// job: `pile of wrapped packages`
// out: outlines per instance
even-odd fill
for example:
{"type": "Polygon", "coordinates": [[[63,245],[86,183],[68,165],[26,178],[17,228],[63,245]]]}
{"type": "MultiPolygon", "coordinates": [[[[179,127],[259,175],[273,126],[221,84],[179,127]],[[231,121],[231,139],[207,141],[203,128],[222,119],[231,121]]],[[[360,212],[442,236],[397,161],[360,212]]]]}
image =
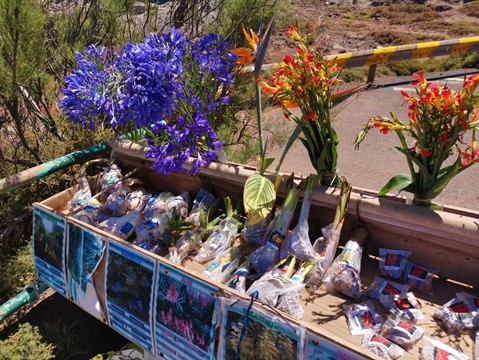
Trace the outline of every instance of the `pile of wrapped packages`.
{"type": "MultiPolygon", "coordinates": [[[[437,271],[411,261],[409,251],[392,249],[380,249],[377,275],[372,283],[363,292],[360,275],[363,246],[368,232],[363,228],[357,227],[337,257],[342,222],[335,222],[321,229],[323,234],[317,239],[310,239],[308,222],[314,182],[314,177],[310,177],[301,189],[290,187],[281,206],[277,206],[266,219],[250,226],[238,210],[234,210],[229,198],[219,199],[203,188],[192,198],[189,193],[152,192],[145,189],[140,180],[123,177],[118,166],[113,164],[105,169],[100,178],[100,191],[93,196],[85,176],[80,177],[80,188],[68,204],[68,213],[75,218],[137,245],[178,264],[189,258],[204,265],[203,276],[249,295],[257,291],[259,301],[301,319],[304,311],[300,301],[303,288],[311,294],[320,289],[331,293],[340,292],[355,301],[343,307],[352,336],[363,335],[362,347],[386,359],[396,359],[422,342],[420,348],[423,359],[469,359],[465,355],[436,339],[426,336],[421,326],[429,322],[422,312],[414,292],[433,293],[432,283],[437,271]],[[290,229],[302,189],[303,199],[296,226],[290,229]],[[389,315],[386,321],[377,311],[371,298],[380,303],[389,315]],[[370,300],[360,301],[367,296],[370,300]]],[[[464,330],[479,326],[479,298],[465,292],[461,292],[434,312],[433,317],[442,323],[449,334],[458,335],[464,330]]]]}

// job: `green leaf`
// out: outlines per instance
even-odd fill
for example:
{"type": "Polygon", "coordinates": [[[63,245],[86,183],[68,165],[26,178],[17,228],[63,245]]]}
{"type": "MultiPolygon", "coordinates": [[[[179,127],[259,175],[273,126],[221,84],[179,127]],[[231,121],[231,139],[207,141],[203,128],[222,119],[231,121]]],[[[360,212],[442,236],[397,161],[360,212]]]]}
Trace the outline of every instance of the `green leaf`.
{"type": "Polygon", "coordinates": [[[388,193],[393,190],[404,190],[409,186],[412,184],[412,179],[410,175],[406,175],[402,174],[401,175],[397,175],[390,179],[384,187],[379,191],[378,195],[380,196],[384,196],[388,193]]]}
{"type": "Polygon", "coordinates": [[[265,218],[269,213],[273,207],[276,198],[276,194],[274,190],[274,184],[267,178],[258,174],[254,174],[249,177],[245,183],[243,197],[244,208],[247,213],[252,213],[253,219],[247,221],[249,225],[251,225],[265,218]]]}
{"type": "Polygon", "coordinates": [[[264,173],[265,170],[274,162],[275,158],[266,158],[261,165],[261,169],[260,173],[264,173]]]}

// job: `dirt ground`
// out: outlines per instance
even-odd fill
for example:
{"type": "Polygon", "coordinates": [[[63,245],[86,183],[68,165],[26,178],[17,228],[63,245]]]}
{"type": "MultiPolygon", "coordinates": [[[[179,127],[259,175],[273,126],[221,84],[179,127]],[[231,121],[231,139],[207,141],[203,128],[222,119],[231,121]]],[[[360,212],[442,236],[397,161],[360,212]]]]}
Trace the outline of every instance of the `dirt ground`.
{"type": "MultiPolygon", "coordinates": [[[[312,46],[320,49],[326,54],[335,54],[345,52],[351,52],[395,45],[403,45],[420,42],[445,40],[477,35],[477,27],[479,23],[479,3],[470,2],[466,0],[418,0],[414,1],[392,0],[291,0],[292,12],[296,17],[291,22],[298,22],[299,26],[311,23],[319,25],[313,39],[312,46]]],[[[294,51],[294,46],[285,34],[287,28],[282,28],[277,26],[270,43],[266,62],[278,62],[286,55],[294,51]]]]}

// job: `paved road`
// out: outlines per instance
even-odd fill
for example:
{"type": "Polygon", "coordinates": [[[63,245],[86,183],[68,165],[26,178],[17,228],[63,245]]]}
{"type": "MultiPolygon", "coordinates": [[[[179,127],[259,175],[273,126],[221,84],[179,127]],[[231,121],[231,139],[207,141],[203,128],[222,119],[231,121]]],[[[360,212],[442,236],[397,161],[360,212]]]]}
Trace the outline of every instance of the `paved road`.
{"type": "MultiPolygon", "coordinates": [[[[407,109],[403,104],[403,98],[400,94],[400,90],[412,91],[413,87],[408,84],[411,78],[406,79],[396,79],[394,85],[390,82],[388,86],[377,88],[363,92],[358,96],[348,101],[335,116],[334,126],[340,138],[338,168],[340,173],[349,179],[353,186],[377,191],[393,176],[400,173],[409,174],[405,157],[392,147],[399,145],[399,141],[395,133],[385,135],[373,130],[368,135],[361,145],[359,150],[355,150],[353,143],[356,135],[372,115],[383,115],[388,116],[391,111],[398,115],[400,119],[406,119],[407,109]]],[[[435,202],[456,206],[479,210],[479,163],[455,177],[437,198],[435,202]]],[[[280,171],[300,173],[305,176],[314,171],[311,165],[306,151],[298,140],[288,154],[280,171]]],[[[283,118],[280,111],[271,111],[268,115],[270,121],[281,131],[290,127],[292,132],[294,125],[283,118]]],[[[452,73],[440,82],[447,82],[449,86],[457,88],[462,84],[462,77],[457,73],[452,73]]],[[[272,157],[279,158],[283,149],[276,147],[272,147],[269,152],[272,157]]]]}

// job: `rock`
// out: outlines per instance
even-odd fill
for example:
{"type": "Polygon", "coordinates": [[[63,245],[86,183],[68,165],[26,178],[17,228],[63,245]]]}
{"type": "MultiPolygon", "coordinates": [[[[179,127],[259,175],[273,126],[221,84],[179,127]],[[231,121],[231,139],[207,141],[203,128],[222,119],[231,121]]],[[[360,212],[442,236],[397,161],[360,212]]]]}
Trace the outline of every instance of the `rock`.
{"type": "Polygon", "coordinates": [[[430,7],[434,10],[438,12],[442,12],[451,10],[453,7],[451,5],[441,4],[437,4],[439,5],[432,6],[430,7]]]}

